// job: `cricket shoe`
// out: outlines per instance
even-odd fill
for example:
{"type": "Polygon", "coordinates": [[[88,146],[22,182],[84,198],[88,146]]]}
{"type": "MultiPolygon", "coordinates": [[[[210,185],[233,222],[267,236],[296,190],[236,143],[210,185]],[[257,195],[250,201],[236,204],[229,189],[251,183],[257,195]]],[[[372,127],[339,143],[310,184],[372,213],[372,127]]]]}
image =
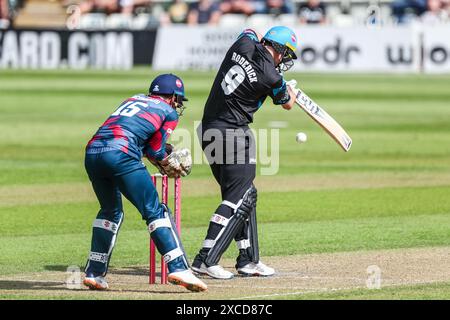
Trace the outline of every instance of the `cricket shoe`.
{"type": "Polygon", "coordinates": [[[240,268],[237,268],[238,273],[244,276],[271,276],[275,274],[275,270],[272,268],[267,266],[260,261],[256,264],[252,262],[251,262],[244,266],[240,268]]]}
{"type": "Polygon", "coordinates": [[[103,276],[95,276],[94,274],[90,273],[88,274],[87,274],[83,282],[83,284],[92,290],[106,290],[109,288],[108,284],[103,276]]]}
{"type": "Polygon", "coordinates": [[[199,292],[206,291],[207,289],[207,285],[199,279],[193,274],[191,270],[185,270],[177,272],[173,272],[168,275],[168,282],[172,283],[173,284],[182,286],[191,291],[195,292],[199,292]]]}
{"type": "Polygon", "coordinates": [[[216,265],[208,267],[203,263],[202,263],[200,267],[191,266],[192,270],[200,274],[204,274],[208,275],[213,278],[217,279],[228,280],[226,279],[231,279],[235,276],[230,272],[224,269],[220,265],[216,265]]]}

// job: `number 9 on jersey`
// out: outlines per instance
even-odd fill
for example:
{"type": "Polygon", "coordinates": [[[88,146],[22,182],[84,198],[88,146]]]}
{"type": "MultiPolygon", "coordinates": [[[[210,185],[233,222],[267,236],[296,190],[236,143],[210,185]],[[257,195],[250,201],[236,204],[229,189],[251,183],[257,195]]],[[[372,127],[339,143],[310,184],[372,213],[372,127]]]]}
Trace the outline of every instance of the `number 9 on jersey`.
{"type": "Polygon", "coordinates": [[[239,85],[244,81],[245,77],[245,72],[242,67],[238,65],[234,65],[226,74],[221,84],[223,90],[225,94],[225,95],[229,95],[234,92],[239,85]]]}

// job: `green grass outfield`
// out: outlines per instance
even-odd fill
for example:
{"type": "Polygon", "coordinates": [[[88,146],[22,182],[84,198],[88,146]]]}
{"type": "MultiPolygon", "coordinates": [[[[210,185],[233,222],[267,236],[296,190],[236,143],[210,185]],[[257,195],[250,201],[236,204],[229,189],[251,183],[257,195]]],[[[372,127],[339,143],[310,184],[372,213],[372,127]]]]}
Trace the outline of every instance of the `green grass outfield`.
{"type": "MultiPolygon", "coordinates": [[[[345,153],[300,109],[285,111],[267,102],[256,115],[253,129],[267,128],[273,120],[284,122],[287,126],[280,129],[280,165],[277,175],[260,177],[258,210],[262,256],[439,246],[450,246],[450,76],[382,75],[344,75],[288,74],[287,78],[293,77],[308,94],[342,124],[354,140],[350,153],[345,153]],[[308,142],[301,145],[295,143],[295,134],[300,131],[308,133],[308,142]]],[[[83,158],[84,146],[97,128],[125,97],[138,93],[145,93],[155,72],[145,68],[139,68],[129,72],[75,71],[0,71],[0,272],[2,276],[50,270],[63,270],[69,265],[84,265],[90,243],[91,225],[98,208],[84,171],[83,158]]],[[[220,198],[213,184],[206,192],[186,189],[183,198],[183,241],[190,257],[198,250],[205,233],[209,219],[220,198]]],[[[138,212],[125,202],[126,217],[110,266],[143,265],[147,263],[148,234],[138,212]]],[[[293,298],[450,298],[450,286],[443,284],[390,288],[375,292],[359,291],[310,294],[293,298]]],[[[194,121],[199,121],[214,75],[210,73],[178,73],[183,77],[190,102],[179,127],[194,131],[194,121]]],[[[191,187],[205,185],[212,177],[207,165],[195,165],[185,184],[191,187]]],[[[233,258],[236,250],[233,244],[224,257],[233,258]]]]}

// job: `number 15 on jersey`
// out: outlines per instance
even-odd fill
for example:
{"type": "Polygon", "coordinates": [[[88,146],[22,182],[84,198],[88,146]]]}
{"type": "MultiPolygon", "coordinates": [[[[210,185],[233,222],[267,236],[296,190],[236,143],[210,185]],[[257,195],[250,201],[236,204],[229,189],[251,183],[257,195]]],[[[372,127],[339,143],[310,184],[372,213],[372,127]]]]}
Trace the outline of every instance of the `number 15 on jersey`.
{"type": "Polygon", "coordinates": [[[124,116],[131,117],[138,113],[141,109],[141,108],[145,108],[147,106],[145,103],[137,101],[129,101],[123,105],[118,108],[112,115],[113,116],[124,116]]]}

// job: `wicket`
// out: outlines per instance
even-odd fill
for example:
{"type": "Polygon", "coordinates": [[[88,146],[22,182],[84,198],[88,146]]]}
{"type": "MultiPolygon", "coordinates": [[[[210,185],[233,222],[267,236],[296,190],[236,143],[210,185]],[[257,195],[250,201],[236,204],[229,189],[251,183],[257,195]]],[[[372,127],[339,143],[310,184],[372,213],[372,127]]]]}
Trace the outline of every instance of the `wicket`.
{"type": "MultiPolygon", "coordinates": [[[[174,205],[173,209],[174,217],[174,221],[179,235],[181,235],[181,178],[174,178],[174,205]]],[[[152,176],[152,181],[156,188],[158,188],[157,183],[158,178],[161,178],[161,183],[162,189],[161,197],[162,203],[167,204],[169,196],[169,179],[167,175],[156,174],[152,176]]],[[[150,239],[149,279],[149,284],[156,284],[156,248],[154,242],[150,239]]],[[[160,270],[160,274],[161,284],[167,284],[167,267],[162,256],[160,258],[161,263],[160,270]]]]}

